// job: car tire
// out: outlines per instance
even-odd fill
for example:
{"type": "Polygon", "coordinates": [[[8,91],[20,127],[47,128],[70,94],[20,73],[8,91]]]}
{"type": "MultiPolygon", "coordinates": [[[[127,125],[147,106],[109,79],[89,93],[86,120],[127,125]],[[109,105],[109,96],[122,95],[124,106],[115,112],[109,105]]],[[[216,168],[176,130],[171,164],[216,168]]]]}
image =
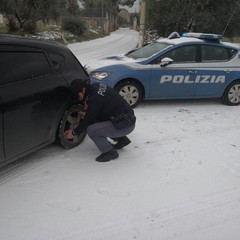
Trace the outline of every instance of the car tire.
{"type": "Polygon", "coordinates": [[[132,81],[126,81],[116,86],[116,89],[118,92],[127,102],[132,108],[136,107],[140,102],[142,99],[143,94],[142,91],[141,87],[136,83],[132,81]]]}
{"type": "Polygon", "coordinates": [[[74,137],[72,140],[66,139],[64,132],[69,129],[74,129],[79,123],[81,120],[81,118],[79,112],[83,111],[83,106],[81,105],[75,105],[70,108],[70,109],[66,111],[61,120],[59,125],[56,140],[57,144],[67,149],[70,149],[75,147],[82,143],[82,142],[86,136],[86,131],[85,131],[78,135],[74,136],[74,137]]]}
{"type": "Polygon", "coordinates": [[[238,105],[240,104],[240,81],[236,81],[234,82],[228,86],[224,92],[223,96],[222,97],[222,101],[224,104],[233,106],[238,105]]]}

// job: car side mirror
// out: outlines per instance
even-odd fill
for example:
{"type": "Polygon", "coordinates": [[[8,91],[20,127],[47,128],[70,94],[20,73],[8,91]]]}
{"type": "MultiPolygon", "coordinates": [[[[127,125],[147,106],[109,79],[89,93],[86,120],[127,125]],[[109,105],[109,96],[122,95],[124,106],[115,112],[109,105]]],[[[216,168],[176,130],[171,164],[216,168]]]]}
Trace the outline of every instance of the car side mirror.
{"type": "Polygon", "coordinates": [[[160,65],[162,67],[164,67],[168,65],[173,63],[173,59],[166,57],[162,59],[160,65]]]}

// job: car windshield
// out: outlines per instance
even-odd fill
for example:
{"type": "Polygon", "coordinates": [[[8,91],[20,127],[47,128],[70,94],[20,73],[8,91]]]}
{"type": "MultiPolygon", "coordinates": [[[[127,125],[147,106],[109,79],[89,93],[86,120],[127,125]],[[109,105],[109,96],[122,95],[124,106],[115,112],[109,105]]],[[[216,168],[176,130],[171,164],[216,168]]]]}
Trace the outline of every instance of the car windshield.
{"type": "Polygon", "coordinates": [[[170,44],[162,42],[156,42],[145,46],[141,48],[131,52],[125,55],[127,56],[127,57],[135,59],[142,58],[147,58],[157,53],[170,46],[171,46],[170,44]]]}

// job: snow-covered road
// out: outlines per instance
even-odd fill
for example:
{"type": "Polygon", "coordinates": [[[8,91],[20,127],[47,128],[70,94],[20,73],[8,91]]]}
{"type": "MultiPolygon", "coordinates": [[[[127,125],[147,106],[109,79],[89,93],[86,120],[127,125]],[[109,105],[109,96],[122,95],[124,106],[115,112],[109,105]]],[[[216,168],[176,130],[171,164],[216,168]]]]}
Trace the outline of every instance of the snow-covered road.
{"type": "MultiPolygon", "coordinates": [[[[67,151],[56,146],[52,145],[34,153],[27,157],[0,170],[0,240],[7,240],[158,240],[240,240],[240,234],[240,124],[239,117],[240,107],[227,107],[217,100],[187,100],[185,101],[161,101],[145,102],[139,105],[135,110],[137,118],[137,125],[135,130],[130,136],[132,143],[124,149],[119,151],[120,157],[116,160],[105,163],[98,163],[93,159],[100,154],[88,137],[78,148],[67,151]]],[[[134,47],[137,41],[137,33],[131,30],[121,29],[105,39],[100,39],[101,47],[97,47],[98,40],[69,46],[80,60],[88,62],[102,56],[98,51],[108,55],[127,51],[134,47]],[[128,41],[125,51],[123,42],[127,34],[133,46],[128,41]],[[117,36],[118,41],[114,40],[112,44],[110,38],[117,36]]]]}
{"type": "Polygon", "coordinates": [[[114,32],[108,37],[103,38],[94,40],[92,40],[90,44],[87,42],[71,44],[68,46],[74,53],[77,57],[80,62],[84,65],[91,63],[92,60],[96,61],[97,60],[104,57],[110,56],[114,54],[120,54],[125,53],[137,47],[138,41],[138,32],[130,30],[127,28],[123,28],[119,30],[114,32]]]}

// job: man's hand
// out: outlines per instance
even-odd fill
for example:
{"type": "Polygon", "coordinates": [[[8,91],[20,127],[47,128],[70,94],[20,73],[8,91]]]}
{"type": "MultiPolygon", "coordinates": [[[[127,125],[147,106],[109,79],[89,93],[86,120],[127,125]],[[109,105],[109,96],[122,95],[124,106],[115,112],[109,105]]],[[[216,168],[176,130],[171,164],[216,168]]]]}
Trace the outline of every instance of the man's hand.
{"type": "Polygon", "coordinates": [[[73,134],[72,130],[70,129],[66,131],[65,130],[64,134],[66,138],[67,139],[71,140],[72,139],[75,137],[73,134]]]}
{"type": "Polygon", "coordinates": [[[84,118],[86,114],[86,112],[82,111],[78,112],[78,113],[80,117],[80,119],[84,119],[84,118]]]}

